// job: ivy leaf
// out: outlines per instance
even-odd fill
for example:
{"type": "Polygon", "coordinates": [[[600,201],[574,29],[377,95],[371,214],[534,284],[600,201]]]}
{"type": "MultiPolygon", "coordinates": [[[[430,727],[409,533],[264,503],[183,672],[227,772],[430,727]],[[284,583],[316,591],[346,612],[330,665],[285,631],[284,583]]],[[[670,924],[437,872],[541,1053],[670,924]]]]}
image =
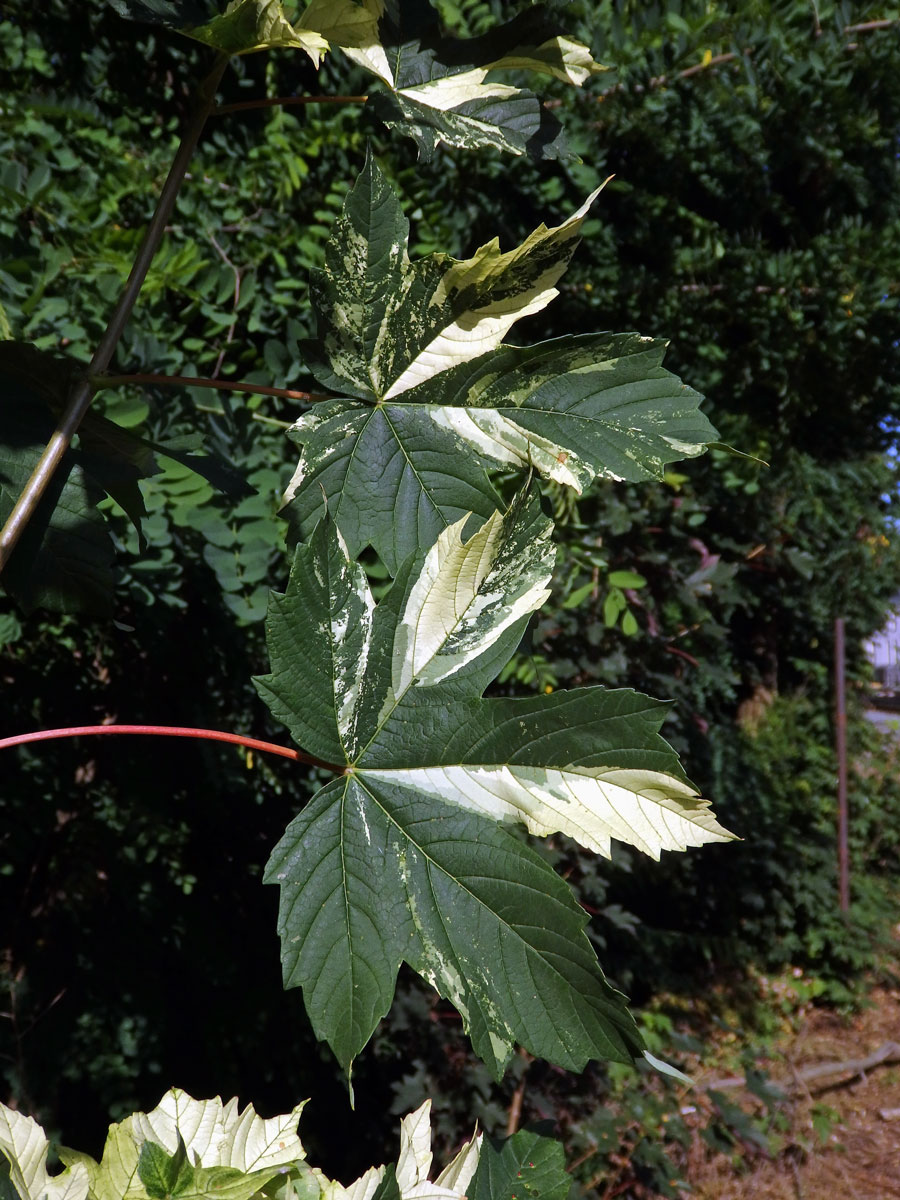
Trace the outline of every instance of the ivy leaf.
{"type": "Polygon", "coordinates": [[[568,153],[559,123],[531,91],[487,78],[496,70],[529,70],[579,85],[593,72],[601,70],[586,47],[560,35],[554,17],[540,4],[479,38],[463,39],[443,38],[436,12],[425,4],[387,5],[381,0],[312,0],[299,25],[318,31],[354,61],[375,75],[386,88],[371,98],[376,113],[384,123],[415,139],[423,158],[429,158],[440,143],[469,149],[487,147],[519,155],[526,153],[538,158],[567,157],[568,153]]]}
{"type": "Polygon", "coordinates": [[[216,0],[107,0],[119,14],[128,19],[166,26],[229,55],[241,55],[272,48],[298,48],[304,50],[317,66],[323,53],[328,50],[328,44],[315,30],[295,28],[286,16],[282,0],[232,0],[224,6],[216,0]]]}
{"type": "Polygon", "coordinates": [[[566,1200],[571,1186],[571,1179],[565,1168],[565,1157],[562,1145],[553,1139],[527,1130],[523,1130],[502,1141],[486,1138],[483,1144],[477,1170],[469,1192],[469,1200],[523,1200],[537,1196],[542,1200],[566,1200]]]}
{"type": "Polygon", "coordinates": [[[302,747],[341,771],[292,822],[270,858],[265,879],[282,887],[279,924],[285,985],[301,985],[313,1026],[347,1069],[391,1003],[398,965],[405,959],[459,1009],[475,1050],[498,1078],[517,1040],[532,1053],[577,1071],[592,1057],[629,1062],[641,1052],[640,1038],[621,997],[606,982],[584,932],[586,917],[561,879],[507,827],[519,822],[538,835],[561,831],[606,855],[614,836],[651,854],[729,838],[684,776],[673,750],[657,735],[666,706],[631,692],[591,688],[526,699],[482,698],[482,692],[510,656],[532,611],[545,600],[554,557],[550,528],[535,499],[522,494],[506,514],[496,512],[466,539],[466,516],[445,530],[432,547],[406,563],[385,598],[375,607],[362,568],[351,560],[334,523],[327,517],[296,555],[286,595],[273,596],[267,625],[272,672],[256,681],[260,694],[302,747]]]}
{"type": "Polygon", "coordinates": [[[11,1187],[13,1196],[19,1200],[87,1200],[89,1184],[87,1171],[82,1164],[76,1164],[57,1176],[50,1176],[47,1170],[48,1139],[39,1125],[30,1117],[0,1104],[0,1156],[6,1161],[7,1167],[0,1175],[0,1188],[5,1189],[7,1181],[11,1187]]]}
{"type": "Polygon", "coordinates": [[[553,229],[541,225],[516,249],[502,253],[496,239],[462,262],[439,253],[411,262],[407,252],[409,227],[395,195],[371,157],[349,195],[328,244],[323,268],[312,273],[311,290],[317,317],[317,339],[304,347],[307,363],[322,385],[346,397],[317,404],[292,427],[291,435],[304,449],[286,495],[286,516],[296,537],[309,536],[327,505],[354,556],[369,542],[393,572],[418,545],[427,545],[466,511],[487,517],[499,503],[486,473],[504,464],[531,470],[581,491],[596,477],[636,480],[663,477],[666,462],[702,453],[715,431],[698,409],[700,396],[660,366],[665,344],[633,334],[564,337],[529,347],[503,346],[502,340],[517,319],[543,309],[557,294],[555,287],[576,248],[583,223],[596,192],[567,220],[553,229]]]}

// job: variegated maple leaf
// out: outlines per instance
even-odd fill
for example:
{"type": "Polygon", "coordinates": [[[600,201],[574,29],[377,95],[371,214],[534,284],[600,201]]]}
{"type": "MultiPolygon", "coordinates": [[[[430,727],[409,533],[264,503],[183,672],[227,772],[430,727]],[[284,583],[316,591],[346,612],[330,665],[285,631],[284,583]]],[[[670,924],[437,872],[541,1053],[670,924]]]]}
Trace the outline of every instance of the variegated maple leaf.
{"type": "Polygon", "coordinates": [[[100,1162],[85,1153],[61,1147],[58,1153],[73,1175],[78,1171],[85,1180],[84,1200],[143,1200],[171,1194],[186,1200],[252,1200],[273,1177],[302,1170],[311,1176],[313,1172],[305,1167],[305,1152],[296,1131],[303,1103],[298,1104],[291,1112],[266,1119],[257,1115],[251,1104],[241,1111],[235,1098],[224,1104],[220,1098],[196,1100],[179,1088],[172,1088],[163,1096],[158,1106],[149,1113],[137,1112],[110,1127],[100,1162]]]}
{"type": "Polygon", "coordinates": [[[423,0],[313,0],[296,20],[289,16],[283,0],[108,0],[122,16],[171,28],[231,56],[271,49],[301,49],[318,65],[326,52],[336,47],[379,80],[370,103],[383,123],[416,140],[424,158],[440,143],[473,149],[487,147],[543,159],[569,155],[559,123],[530,90],[494,80],[495,71],[532,71],[578,85],[600,68],[586,47],[562,35],[551,12],[539,5],[481,37],[469,39],[443,38],[437,12],[423,0]]]}
{"type": "Polygon", "coordinates": [[[305,751],[333,765],[338,774],[293,821],[269,860],[265,880],[281,885],[280,929],[285,986],[301,985],[313,1026],[347,1068],[391,1003],[397,970],[404,959],[457,1006],[476,1051],[499,1076],[517,1040],[534,1054],[578,1071],[592,1057],[631,1061],[642,1046],[622,997],[607,984],[583,930],[586,917],[561,879],[511,829],[518,824],[539,835],[561,831],[604,855],[616,837],[652,855],[730,838],[681,771],[676,755],[658,734],[666,706],[633,692],[595,687],[523,699],[481,697],[514,648],[530,615],[546,599],[554,557],[550,524],[535,499],[523,494],[506,513],[496,512],[467,538],[468,516],[448,527],[431,547],[408,560],[378,606],[330,517],[323,520],[306,546],[298,547],[286,594],[272,598],[267,624],[272,673],[256,680],[259,693],[305,751]]]}
{"type": "Polygon", "coordinates": [[[532,91],[495,79],[496,71],[530,71],[580,86],[591,74],[605,69],[594,61],[588,48],[560,33],[557,16],[545,5],[537,5],[481,37],[466,39],[443,37],[436,11],[427,2],[393,3],[387,0],[313,0],[298,22],[298,28],[317,32],[378,79],[381,86],[370,99],[378,116],[390,127],[416,140],[422,158],[429,158],[439,143],[476,150],[487,146],[504,152],[541,158],[569,157],[560,123],[532,91]]]}
{"type": "Polygon", "coordinates": [[[631,333],[565,336],[527,348],[502,344],[514,322],[543,308],[557,295],[556,286],[577,246],[582,225],[597,191],[565,222],[551,229],[542,225],[513,250],[502,252],[496,239],[462,262],[438,253],[413,262],[407,254],[408,224],[390,185],[370,158],[346,201],[327,247],[324,267],[312,273],[311,286],[318,337],[304,347],[308,368],[339,398],[319,403],[297,421],[289,433],[304,449],[286,495],[285,514],[297,536],[308,536],[328,506],[353,556],[370,543],[393,572],[420,545],[427,545],[468,511],[487,518],[500,503],[487,473],[493,467],[522,467],[581,491],[596,477],[636,481],[662,477],[667,462],[700,454],[717,434],[698,407],[701,397],[660,365],[666,344],[631,333]]]}
{"type": "Polygon", "coordinates": [[[322,56],[329,48],[329,42],[317,31],[292,24],[287,15],[282,0],[107,0],[122,17],[166,26],[229,55],[242,55],[270,49],[301,48],[318,66],[322,56]]]}

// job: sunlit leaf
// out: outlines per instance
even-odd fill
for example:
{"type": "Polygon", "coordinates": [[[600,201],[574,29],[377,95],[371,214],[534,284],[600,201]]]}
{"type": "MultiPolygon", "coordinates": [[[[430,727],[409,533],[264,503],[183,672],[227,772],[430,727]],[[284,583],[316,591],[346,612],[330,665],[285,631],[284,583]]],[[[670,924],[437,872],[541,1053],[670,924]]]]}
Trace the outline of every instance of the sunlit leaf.
{"type": "Polygon", "coordinates": [[[489,147],[508,153],[544,158],[569,156],[559,123],[532,91],[494,79],[495,71],[530,71],[580,86],[595,71],[602,70],[585,46],[559,34],[558,22],[551,11],[538,4],[512,20],[475,39],[443,38],[436,12],[426,4],[387,5],[381,0],[313,0],[298,24],[317,31],[377,78],[383,87],[370,99],[377,114],[387,125],[416,140],[423,157],[429,157],[440,143],[472,149],[489,147]]]}
{"type": "Polygon", "coordinates": [[[225,4],[218,0],[107,0],[120,15],[129,19],[166,26],[230,55],[240,55],[272,48],[296,48],[304,50],[317,66],[329,44],[315,30],[295,28],[287,18],[282,0],[232,0],[225,4]]]}
{"type": "Polygon", "coordinates": [[[343,771],[294,820],[270,859],[265,878],[281,886],[280,928],[285,983],[302,986],[313,1026],[348,1067],[390,1004],[399,963],[406,960],[458,1008],[477,1052],[499,1076],[517,1040],[533,1053],[578,1071],[592,1056],[631,1061],[641,1045],[622,999],[605,981],[583,931],[585,917],[566,886],[506,825],[522,823],[534,834],[562,831],[605,855],[614,836],[650,854],[729,838],[682,773],[675,754],[658,735],[666,706],[632,692],[590,688],[518,700],[480,697],[516,646],[528,617],[545,600],[554,557],[548,522],[535,501],[522,496],[506,514],[497,513],[467,538],[464,517],[400,572],[387,596],[374,607],[362,568],[350,560],[332,521],[324,520],[296,555],[287,593],[273,598],[267,625],[272,673],[257,680],[258,691],[303,747],[343,771]]]}
{"type": "Polygon", "coordinates": [[[224,1200],[248,1200],[276,1175],[301,1167],[306,1154],[295,1129],[304,1104],[298,1105],[289,1113],[267,1119],[258,1116],[251,1105],[240,1112],[236,1098],[224,1105],[220,1099],[196,1100],[180,1089],[171,1089],[151,1113],[136,1113],[110,1128],[100,1163],[84,1154],[61,1147],[60,1158],[89,1179],[89,1200],[153,1200],[171,1195],[186,1200],[220,1197],[224,1200]]]}
{"type": "Polygon", "coordinates": [[[466,1194],[478,1166],[482,1137],[478,1135],[466,1142],[456,1156],[432,1183],[429,1179],[432,1163],[430,1114],[432,1101],[426,1100],[418,1110],[402,1119],[400,1133],[400,1154],[396,1168],[373,1167],[359,1179],[348,1186],[329,1180],[318,1170],[314,1172],[321,1189],[322,1200],[398,1200],[466,1200],[466,1194]]]}
{"type": "Polygon", "coordinates": [[[48,1139],[39,1125],[30,1117],[0,1104],[0,1153],[8,1163],[8,1179],[18,1200],[87,1200],[89,1184],[87,1169],[78,1162],[54,1177],[47,1172],[48,1139]]]}
{"type": "Polygon", "coordinates": [[[547,306],[577,245],[583,222],[597,192],[558,227],[539,226],[516,248],[502,252],[496,239],[462,262],[437,253],[412,262],[407,253],[408,225],[393,191],[371,158],[348,196],[327,247],[324,267],[312,273],[311,290],[317,317],[317,339],[304,347],[308,365],[322,385],[347,398],[318,403],[294,425],[290,435],[304,447],[287,493],[285,514],[298,536],[308,536],[327,505],[354,555],[370,542],[392,572],[419,546],[428,544],[467,511],[487,518],[499,503],[486,473],[502,465],[531,470],[581,492],[596,477],[633,480],[661,478],[669,461],[702,453],[715,431],[698,409],[700,396],[660,366],[665,344],[633,334],[564,337],[530,347],[504,346],[503,339],[516,321],[547,306]]]}

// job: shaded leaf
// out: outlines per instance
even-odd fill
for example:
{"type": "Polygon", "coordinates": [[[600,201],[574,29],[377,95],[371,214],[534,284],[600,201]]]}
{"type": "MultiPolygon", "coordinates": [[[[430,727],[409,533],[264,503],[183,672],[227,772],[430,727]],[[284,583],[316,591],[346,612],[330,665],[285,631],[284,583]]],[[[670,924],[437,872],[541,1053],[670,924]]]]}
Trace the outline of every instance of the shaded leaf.
{"type": "MultiPolygon", "coordinates": [[[[248,495],[253,491],[235,469],[214,455],[194,454],[204,443],[199,433],[172,443],[152,442],[90,410],[80,425],[75,446],[69,448],[3,573],[2,584],[26,611],[41,606],[58,611],[110,612],[114,582],[112,545],[104,516],[95,508],[104,493],[116,501],[132,521],[143,543],[142,523],[147,514],[139,482],[157,473],[156,452],[175,458],[230,495],[248,495]]],[[[83,364],[24,343],[0,342],[0,385],[6,402],[0,409],[0,524],[7,519],[53,433],[75,378],[86,369],[83,364]]]]}
{"type": "Polygon", "coordinates": [[[372,1200],[401,1200],[401,1193],[398,1184],[395,1171],[393,1167],[387,1167],[372,1197],[372,1200]]]}
{"type": "Polygon", "coordinates": [[[193,1185],[195,1171],[188,1159],[183,1139],[179,1138],[177,1148],[171,1156],[161,1146],[146,1141],[139,1152],[138,1174],[151,1200],[168,1200],[173,1196],[180,1196],[193,1185]]]}
{"type": "Polygon", "coordinates": [[[111,7],[124,18],[154,24],[162,24],[177,29],[202,24],[218,15],[221,11],[221,5],[215,0],[107,0],[111,7]]]}

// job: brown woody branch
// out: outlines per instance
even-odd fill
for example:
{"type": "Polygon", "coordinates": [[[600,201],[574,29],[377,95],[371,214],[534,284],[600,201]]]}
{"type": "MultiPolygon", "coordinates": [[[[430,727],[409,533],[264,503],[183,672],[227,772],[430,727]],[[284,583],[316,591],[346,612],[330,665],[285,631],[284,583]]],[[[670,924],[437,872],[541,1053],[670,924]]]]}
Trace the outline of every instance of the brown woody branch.
{"type": "Polygon", "coordinates": [[[233,112],[272,107],[283,107],[312,104],[348,104],[353,103],[364,104],[368,100],[368,95],[311,96],[263,98],[220,106],[213,110],[212,115],[218,116],[233,112]]]}
{"type": "MultiPolygon", "coordinates": [[[[879,1065],[900,1061],[900,1042],[888,1041],[871,1054],[865,1057],[815,1065],[794,1071],[794,1079],[789,1081],[773,1081],[774,1085],[784,1091],[790,1090],[793,1085],[805,1085],[811,1082],[841,1074],[848,1074],[852,1079],[879,1065]]],[[[698,1089],[706,1091],[745,1087],[747,1081],[745,1076],[734,1076],[696,1085],[698,1089]]]]}
{"type": "Polygon", "coordinates": [[[56,428],[0,533],[0,573],[2,571],[64,457],[90,405],[96,390],[94,377],[108,367],[134,306],[171,215],[180,186],[207,119],[214,107],[216,89],[228,62],[228,56],[220,55],[200,89],[198,108],[186,130],[171,166],[152,217],[126,283],[93,356],[87,373],[73,388],[56,428]]]}

